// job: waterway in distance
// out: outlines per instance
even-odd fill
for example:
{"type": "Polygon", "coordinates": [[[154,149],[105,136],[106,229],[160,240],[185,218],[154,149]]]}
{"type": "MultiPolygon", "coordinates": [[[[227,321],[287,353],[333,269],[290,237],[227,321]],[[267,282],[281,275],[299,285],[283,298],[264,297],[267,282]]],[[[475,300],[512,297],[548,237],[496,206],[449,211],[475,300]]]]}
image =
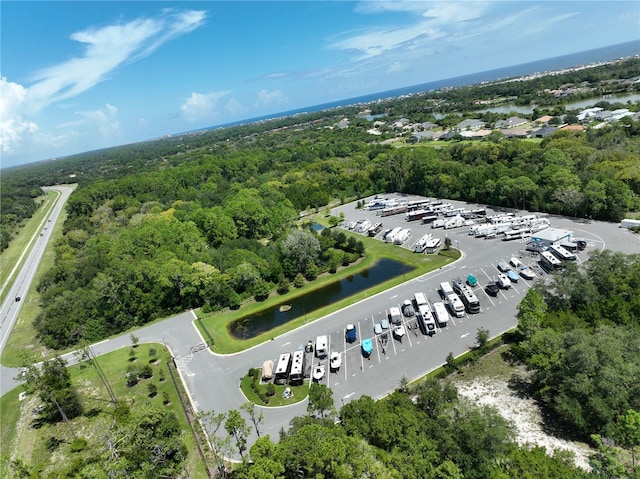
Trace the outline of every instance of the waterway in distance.
{"type": "MultiPolygon", "coordinates": [[[[229,326],[229,333],[236,339],[249,339],[309,313],[327,305],[341,300],[398,276],[405,274],[413,270],[413,267],[400,262],[388,259],[382,259],[369,268],[319,289],[293,299],[285,304],[291,307],[285,311],[281,311],[279,305],[254,315],[249,316],[235,320],[229,326]]],[[[345,325],[349,319],[345,318],[345,325]]]]}

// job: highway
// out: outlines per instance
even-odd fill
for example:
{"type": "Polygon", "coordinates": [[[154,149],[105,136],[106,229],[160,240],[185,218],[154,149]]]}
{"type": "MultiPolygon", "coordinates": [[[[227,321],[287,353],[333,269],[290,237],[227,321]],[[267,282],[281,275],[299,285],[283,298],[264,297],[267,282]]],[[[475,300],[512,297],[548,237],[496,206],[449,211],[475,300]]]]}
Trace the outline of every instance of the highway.
{"type": "MultiPolygon", "coordinates": [[[[53,229],[63,208],[73,189],[72,187],[60,186],[44,187],[43,190],[54,190],[60,193],[50,213],[42,222],[36,233],[31,239],[25,252],[27,256],[26,260],[18,272],[0,309],[0,355],[1,355],[17,319],[22,306],[27,299],[27,294],[44,253],[53,229]]],[[[16,386],[14,379],[19,370],[2,367],[0,371],[0,381],[2,394],[16,386]]],[[[15,273],[15,269],[7,275],[7,281],[15,273]]],[[[9,285],[5,282],[2,286],[3,289],[9,285]]]]}
{"type": "MultiPolygon", "coordinates": [[[[508,241],[478,239],[467,235],[468,228],[432,230],[429,226],[411,223],[412,237],[404,247],[410,247],[423,233],[430,232],[437,237],[450,237],[452,245],[463,251],[463,257],[455,263],[394,287],[241,353],[221,356],[203,348],[204,341],[193,324],[195,314],[189,311],[140,329],[135,333],[141,342],[162,342],[170,349],[195,410],[223,412],[237,408],[246,400],[238,388],[241,377],[252,367],[260,367],[265,360],[277,360],[280,353],[293,351],[320,335],[329,335],[329,351],[339,351],[343,357],[342,367],[336,372],[328,372],[322,381],[332,389],[336,408],[363,395],[380,398],[397,388],[402,378],[413,380],[442,365],[450,352],[457,356],[473,348],[478,328],[486,328],[493,338],[516,326],[516,306],[534,282],[521,279],[508,290],[503,290],[494,298],[487,296],[482,287],[495,279],[498,273],[496,266],[499,261],[508,261],[514,254],[525,264],[533,266],[540,281],[547,277],[537,266],[534,257],[525,252],[523,240],[508,241]],[[449,323],[430,338],[412,327],[416,319],[404,318],[408,333],[402,340],[392,339],[384,351],[373,331],[373,325],[387,316],[389,307],[398,305],[420,291],[433,301],[438,299],[437,285],[458,276],[464,278],[470,273],[481,283],[475,290],[483,308],[479,314],[450,319],[449,323]],[[343,339],[346,323],[355,323],[358,331],[358,341],[350,345],[343,339]],[[359,340],[363,338],[374,338],[374,350],[368,360],[361,355],[359,340]]],[[[612,223],[594,222],[549,216],[552,227],[574,230],[574,237],[585,239],[588,245],[586,251],[579,253],[579,261],[587,260],[589,251],[607,249],[628,253],[640,253],[640,243],[638,237],[612,223]]],[[[281,428],[287,429],[291,418],[306,413],[307,401],[292,406],[276,408],[261,408],[265,420],[261,430],[276,440],[281,428]]],[[[34,258],[16,283],[12,305],[2,305],[9,307],[7,321],[17,315],[20,304],[14,302],[15,295],[24,295],[44,247],[44,241],[39,248],[34,248],[34,258]]],[[[362,219],[375,219],[375,213],[356,209],[352,203],[335,209],[332,213],[338,217],[342,211],[347,222],[362,219]]],[[[131,344],[127,334],[92,345],[94,353],[99,355],[131,344]]],[[[403,215],[383,218],[384,228],[407,225],[403,215]]],[[[2,370],[2,395],[16,384],[5,380],[6,370],[2,370]]],[[[308,369],[319,362],[309,353],[308,369]]],[[[9,328],[3,325],[3,345],[9,328]]],[[[70,353],[66,358],[72,364],[76,360],[70,353]]],[[[471,208],[478,206],[453,202],[471,208]]],[[[251,444],[256,437],[252,436],[248,439],[251,444]]]]}

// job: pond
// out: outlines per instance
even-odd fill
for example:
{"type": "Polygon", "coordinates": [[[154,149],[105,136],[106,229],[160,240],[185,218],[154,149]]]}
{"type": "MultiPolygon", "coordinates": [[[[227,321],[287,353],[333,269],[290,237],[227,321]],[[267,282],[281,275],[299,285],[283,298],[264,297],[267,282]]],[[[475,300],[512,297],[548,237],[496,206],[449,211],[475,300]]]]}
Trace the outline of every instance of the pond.
{"type": "Polygon", "coordinates": [[[248,339],[256,336],[327,305],[341,300],[384,282],[390,279],[412,271],[413,267],[399,262],[387,259],[383,259],[371,267],[334,283],[328,285],[323,288],[298,297],[289,301],[284,308],[279,305],[252,316],[241,318],[232,322],[229,326],[229,332],[235,339],[248,339]]]}

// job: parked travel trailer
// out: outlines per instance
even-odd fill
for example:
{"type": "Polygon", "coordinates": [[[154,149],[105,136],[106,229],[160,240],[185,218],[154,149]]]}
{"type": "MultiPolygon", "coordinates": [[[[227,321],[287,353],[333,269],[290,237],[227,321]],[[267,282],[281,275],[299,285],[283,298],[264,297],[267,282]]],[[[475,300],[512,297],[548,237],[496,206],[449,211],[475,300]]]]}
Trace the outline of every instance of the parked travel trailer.
{"type": "Polygon", "coordinates": [[[431,224],[431,228],[435,228],[444,227],[445,223],[445,220],[443,219],[436,219],[438,220],[434,220],[431,224]]]}
{"type": "Polygon", "coordinates": [[[368,236],[372,237],[379,233],[382,229],[382,223],[378,222],[369,228],[367,232],[368,236]]]}
{"type": "Polygon", "coordinates": [[[395,227],[387,234],[385,238],[385,242],[390,243],[394,243],[396,235],[403,229],[400,227],[395,227]]]}
{"type": "Polygon", "coordinates": [[[456,216],[454,217],[449,219],[445,221],[444,227],[445,229],[449,229],[456,228],[464,226],[465,221],[463,217],[461,216],[456,216]]]}
{"type": "Polygon", "coordinates": [[[364,220],[364,221],[356,226],[356,232],[360,233],[364,233],[368,231],[368,230],[371,226],[371,222],[367,220],[364,220]]]}
{"type": "Polygon", "coordinates": [[[640,227],[640,220],[630,219],[622,219],[620,225],[621,228],[631,229],[640,227]]]}
{"type": "Polygon", "coordinates": [[[398,245],[402,245],[404,243],[409,239],[411,231],[410,229],[402,229],[394,238],[394,244],[398,245]]]}
{"type": "Polygon", "coordinates": [[[414,246],[414,251],[418,253],[422,253],[425,251],[428,240],[432,238],[432,234],[426,233],[428,234],[423,235],[416,243],[414,246]]]}

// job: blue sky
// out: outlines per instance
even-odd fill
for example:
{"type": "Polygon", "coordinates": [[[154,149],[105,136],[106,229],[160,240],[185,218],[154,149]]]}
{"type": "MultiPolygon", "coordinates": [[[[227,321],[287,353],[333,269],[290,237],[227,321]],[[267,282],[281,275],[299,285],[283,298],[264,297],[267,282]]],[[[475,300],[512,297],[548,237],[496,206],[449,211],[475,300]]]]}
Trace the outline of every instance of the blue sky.
{"type": "Polygon", "coordinates": [[[167,1],[1,2],[0,111],[0,148],[2,168],[157,137],[353,97],[640,39],[640,1],[428,1],[358,2],[314,0],[301,2],[209,2],[167,1]]]}

